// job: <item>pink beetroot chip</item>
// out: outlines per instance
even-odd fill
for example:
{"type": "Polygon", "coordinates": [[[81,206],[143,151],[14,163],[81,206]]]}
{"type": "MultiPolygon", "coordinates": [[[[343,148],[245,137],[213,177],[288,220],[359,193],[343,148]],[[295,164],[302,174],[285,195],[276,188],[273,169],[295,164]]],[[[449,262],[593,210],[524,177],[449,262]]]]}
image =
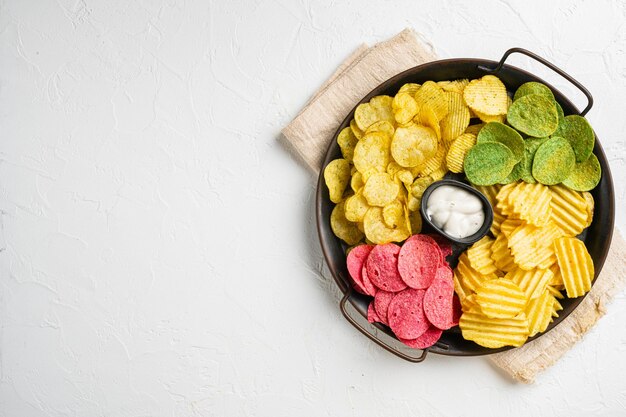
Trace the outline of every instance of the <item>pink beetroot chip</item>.
{"type": "Polygon", "coordinates": [[[353,282],[353,286],[358,292],[369,295],[367,287],[363,284],[362,272],[363,266],[369,254],[374,246],[372,245],[367,245],[363,244],[353,248],[348,254],[346,262],[348,271],[353,282]]]}
{"type": "Polygon", "coordinates": [[[374,307],[378,315],[381,320],[381,322],[388,325],[388,321],[387,317],[389,305],[394,297],[395,297],[395,293],[394,293],[381,290],[376,293],[374,300],[374,307]]]}
{"type": "Polygon", "coordinates": [[[429,347],[435,344],[440,338],[442,334],[442,330],[437,328],[434,326],[430,326],[422,335],[414,339],[405,339],[399,338],[400,341],[406,345],[412,348],[419,349],[424,349],[429,347]]]}
{"type": "Polygon", "coordinates": [[[458,326],[460,318],[462,314],[462,307],[459,298],[456,294],[454,294],[453,299],[453,313],[452,322],[450,327],[458,326]]]}
{"type": "Polygon", "coordinates": [[[428,236],[432,237],[438,245],[442,253],[442,255],[444,259],[444,262],[446,257],[452,254],[452,242],[446,238],[440,235],[436,234],[429,234],[428,236]]]}
{"type": "Polygon", "coordinates": [[[440,329],[445,330],[453,326],[454,318],[454,308],[453,304],[454,288],[449,267],[442,266],[431,286],[426,290],[423,302],[424,312],[429,322],[434,326],[440,329]]]}
{"type": "Polygon", "coordinates": [[[429,328],[430,324],[425,315],[423,307],[423,303],[425,290],[406,289],[396,294],[389,305],[387,316],[390,327],[397,337],[405,339],[414,339],[420,336],[429,328]]]}
{"type": "Polygon", "coordinates": [[[398,270],[398,256],[400,252],[400,247],[392,243],[381,245],[376,245],[369,255],[366,262],[367,274],[370,281],[379,289],[391,292],[396,292],[405,289],[407,285],[402,279],[398,270]]]}
{"type": "Polygon", "coordinates": [[[361,276],[363,285],[366,292],[365,293],[366,295],[375,296],[379,289],[374,286],[369,278],[366,266],[366,264],[364,264],[362,268],[361,276]]]}
{"type": "Polygon", "coordinates": [[[398,258],[398,270],[403,281],[410,287],[416,289],[425,289],[429,287],[435,277],[437,269],[441,262],[442,256],[438,245],[432,238],[426,235],[413,235],[411,238],[407,239],[400,251],[398,258]]]}
{"type": "Polygon", "coordinates": [[[374,307],[374,301],[372,300],[368,306],[367,319],[369,323],[381,322],[381,320],[376,311],[374,307]]]}

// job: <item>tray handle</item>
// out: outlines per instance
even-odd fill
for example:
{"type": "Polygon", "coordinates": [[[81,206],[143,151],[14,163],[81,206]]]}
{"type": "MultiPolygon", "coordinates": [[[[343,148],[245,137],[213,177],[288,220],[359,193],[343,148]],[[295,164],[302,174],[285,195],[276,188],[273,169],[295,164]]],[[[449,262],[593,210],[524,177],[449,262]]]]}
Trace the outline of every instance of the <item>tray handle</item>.
{"type": "Polygon", "coordinates": [[[352,302],[353,290],[349,289],[343,297],[340,303],[340,308],[343,315],[354,327],[371,340],[389,352],[403,359],[413,363],[418,363],[423,361],[426,357],[428,350],[422,350],[420,356],[415,356],[409,355],[399,350],[378,337],[372,330],[374,326],[368,323],[368,327],[365,327],[358,322],[348,311],[347,306],[348,300],[354,306],[352,302]]]}
{"type": "Polygon", "coordinates": [[[527,56],[539,62],[552,70],[564,78],[576,87],[586,96],[588,103],[584,110],[579,115],[584,116],[589,112],[593,105],[593,98],[590,92],[579,82],[567,73],[545,59],[534,53],[522,48],[516,47],[517,48],[512,48],[506,51],[496,67],[492,69],[484,66],[479,66],[478,68],[483,71],[490,73],[497,73],[503,66],[507,58],[514,53],[519,53],[527,56]]]}

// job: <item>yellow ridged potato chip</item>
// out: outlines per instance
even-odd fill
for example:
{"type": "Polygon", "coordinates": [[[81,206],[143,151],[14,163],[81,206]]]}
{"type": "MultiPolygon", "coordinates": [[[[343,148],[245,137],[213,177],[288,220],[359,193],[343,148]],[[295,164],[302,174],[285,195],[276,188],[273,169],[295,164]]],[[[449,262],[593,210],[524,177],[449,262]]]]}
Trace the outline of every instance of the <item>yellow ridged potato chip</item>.
{"type": "Polygon", "coordinates": [[[402,225],[406,221],[404,209],[404,205],[399,202],[398,200],[394,200],[388,204],[384,207],[382,212],[383,216],[383,220],[386,226],[390,228],[396,228],[402,225]]]}
{"type": "Polygon", "coordinates": [[[552,291],[549,291],[550,293],[553,297],[553,309],[552,316],[554,317],[558,317],[558,311],[564,310],[563,309],[563,307],[560,303],[557,298],[563,298],[563,295],[559,292],[557,292],[558,296],[555,296],[552,291]]]}
{"type": "Polygon", "coordinates": [[[552,278],[548,285],[559,290],[560,290],[564,289],[564,285],[561,272],[557,262],[550,267],[550,269],[553,274],[552,278]]]}
{"type": "Polygon", "coordinates": [[[478,287],[485,281],[498,278],[495,273],[484,275],[472,268],[466,253],[465,251],[459,258],[457,266],[454,271],[454,272],[464,287],[468,288],[471,291],[475,292],[478,287]]]}
{"type": "Polygon", "coordinates": [[[384,172],[390,160],[390,156],[388,146],[388,136],[382,132],[372,132],[362,137],[357,144],[354,150],[353,162],[358,171],[362,173],[365,181],[367,170],[373,170],[379,172],[384,172]]]}
{"type": "Polygon", "coordinates": [[[480,131],[485,124],[486,123],[481,123],[477,124],[471,125],[466,128],[465,133],[469,133],[473,134],[477,136],[480,131]]]}
{"type": "Polygon", "coordinates": [[[554,240],[554,248],[558,264],[561,271],[563,281],[568,298],[575,298],[586,294],[591,288],[591,284],[594,278],[594,264],[583,242],[573,237],[562,237],[554,240]]]}
{"type": "Polygon", "coordinates": [[[488,116],[506,115],[508,108],[508,98],[506,88],[502,82],[496,77],[492,75],[487,75],[477,80],[472,80],[464,90],[464,98],[467,105],[473,109],[480,118],[480,114],[488,116]]]}
{"type": "Polygon", "coordinates": [[[531,300],[526,308],[525,313],[529,323],[529,338],[537,334],[537,333],[545,331],[552,319],[553,308],[555,299],[549,292],[542,292],[541,295],[531,300]]]}
{"type": "Polygon", "coordinates": [[[379,121],[369,126],[365,132],[365,134],[373,132],[382,132],[386,134],[389,138],[393,137],[395,130],[394,125],[388,121],[384,120],[383,121],[379,121]]]}
{"type": "Polygon", "coordinates": [[[440,121],[442,139],[447,142],[451,142],[461,135],[469,125],[470,119],[470,115],[469,110],[464,101],[462,94],[454,92],[444,92],[445,95],[448,101],[448,114],[440,121]]]}
{"type": "Polygon", "coordinates": [[[418,112],[419,108],[417,103],[413,97],[410,93],[406,92],[407,93],[398,93],[394,98],[392,103],[392,107],[394,112],[394,116],[396,121],[401,124],[406,124],[412,120],[418,112]]]}
{"type": "Polygon", "coordinates": [[[548,284],[552,279],[554,275],[550,269],[540,269],[524,270],[520,268],[516,268],[505,275],[505,279],[508,279],[519,286],[524,293],[528,300],[538,297],[545,291],[548,284]]]}
{"type": "Polygon", "coordinates": [[[415,167],[424,163],[435,154],[437,147],[437,139],[433,130],[423,126],[413,124],[407,127],[398,127],[395,131],[391,144],[391,155],[398,164],[404,167],[415,167]]]}
{"type": "Polygon", "coordinates": [[[494,215],[493,221],[490,230],[493,235],[497,237],[501,232],[501,224],[505,221],[506,217],[501,213],[497,207],[493,207],[494,215]]]}
{"type": "Polygon", "coordinates": [[[515,229],[508,238],[509,242],[509,247],[517,265],[522,269],[529,270],[535,268],[548,269],[556,260],[554,250],[552,245],[556,238],[560,237],[561,233],[557,226],[550,221],[546,226],[542,227],[526,224],[515,229]]]}
{"type": "Polygon", "coordinates": [[[505,123],[506,121],[506,114],[498,115],[494,116],[490,115],[487,115],[478,111],[474,109],[472,109],[477,117],[483,122],[486,123],[494,122],[505,123]]]}
{"type": "Polygon", "coordinates": [[[381,207],[371,207],[366,214],[363,222],[366,238],[374,244],[384,244],[392,242],[402,242],[410,236],[410,232],[405,225],[395,228],[390,228],[385,224],[381,207]]]}
{"type": "Polygon", "coordinates": [[[472,184],[472,187],[476,189],[482,193],[488,200],[492,206],[495,206],[497,202],[496,197],[498,193],[503,186],[498,184],[487,186],[480,186],[472,184]]]}
{"type": "Polygon", "coordinates": [[[513,217],[521,219],[533,225],[540,226],[547,224],[551,217],[552,213],[551,201],[552,199],[552,194],[549,187],[539,183],[528,183],[521,181],[516,183],[514,188],[512,189],[507,198],[508,205],[511,209],[513,217]]]}
{"type": "Polygon", "coordinates": [[[480,309],[480,307],[476,301],[476,294],[472,293],[466,297],[461,304],[463,313],[464,312],[471,313],[477,313],[483,315],[483,314],[480,309]]]}
{"type": "Polygon", "coordinates": [[[434,131],[437,138],[439,141],[441,138],[441,133],[440,120],[437,116],[434,110],[431,107],[425,106],[420,108],[417,115],[415,116],[413,120],[416,124],[431,128],[434,131]]]}
{"type": "Polygon", "coordinates": [[[593,197],[590,192],[583,192],[582,195],[585,200],[587,204],[586,211],[587,209],[587,220],[586,227],[587,227],[592,224],[594,209],[594,205],[595,205],[593,197]]]}
{"type": "Polygon", "coordinates": [[[333,209],[330,220],[332,230],[335,235],[349,245],[355,245],[363,239],[363,234],[359,229],[356,223],[348,221],[345,216],[345,202],[339,202],[333,209]]]}
{"type": "Polygon", "coordinates": [[[476,135],[469,133],[463,133],[453,140],[446,155],[446,164],[449,171],[456,173],[463,173],[463,162],[468,152],[476,143],[476,135]]]}
{"type": "Polygon", "coordinates": [[[524,313],[521,313],[515,317],[511,318],[489,318],[484,315],[477,312],[464,312],[460,319],[459,325],[463,337],[485,347],[492,348],[498,348],[506,346],[513,346],[518,347],[523,345],[527,340],[529,333],[529,326],[528,321],[524,313]]]}
{"type": "Polygon", "coordinates": [[[448,172],[447,166],[444,164],[442,165],[441,165],[429,174],[432,178],[436,181],[443,179],[444,177],[448,172]]]}
{"type": "Polygon", "coordinates": [[[397,198],[400,188],[398,184],[392,179],[390,175],[385,172],[381,173],[376,173],[371,175],[367,180],[363,189],[363,195],[366,199],[369,205],[374,206],[383,207],[390,203],[397,198]]]}
{"type": "Polygon", "coordinates": [[[445,92],[452,92],[462,94],[465,88],[469,83],[469,79],[457,79],[459,80],[447,81],[441,81],[437,82],[438,86],[442,88],[445,92]]]}
{"type": "Polygon", "coordinates": [[[473,269],[484,275],[495,273],[497,270],[491,257],[491,248],[494,240],[488,236],[485,236],[476,242],[466,251],[469,262],[473,269]]]}
{"type": "Polygon", "coordinates": [[[524,225],[524,221],[523,221],[519,219],[505,219],[500,225],[500,230],[504,236],[508,239],[515,230],[519,227],[523,225],[524,225]]]}
{"type": "Polygon", "coordinates": [[[489,318],[513,318],[525,309],[527,302],[527,297],[517,284],[505,278],[498,278],[483,282],[476,290],[476,301],[480,307],[481,311],[489,318]]]}
{"type": "Polygon", "coordinates": [[[445,142],[439,141],[435,154],[423,163],[421,171],[422,175],[430,175],[434,172],[443,168],[447,171],[446,159],[447,151],[447,147],[445,142]]]}
{"type": "Polygon", "coordinates": [[[432,109],[438,121],[443,119],[448,113],[448,102],[442,89],[433,81],[426,81],[415,94],[414,98],[420,109],[427,108],[432,109]]]}
{"type": "Polygon", "coordinates": [[[458,296],[461,303],[462,305],[464,302],[465,298],[473,294],[473,291],[465,285],[459,277],[457,273],[455,272],[453,276],[454,283],[454,287],[455,291],[458,296]]]}
{"type": "Polygon", "coordinates": [[[342,201],[344,192],[350,180],[350,164],[344,159],[337,159],[330,162],[326,167],[324,171],[324,178],[329,191],[329,195],[332,202],[337,203],[342,201]]]}
{"type": "Polygon", "coordinates": [[[514,270],[516,267],[513,256],[512,256],[509,248],[508,247],[508,240],[504,234],[500,233],[497,236],[491,247],[491,258],[493,259],[495,267],[500,271],[507,272],[514,270]]]}
{"type": "Polygon", "coordinates": [[[587,203],[584,197],[579,192],[572,190],[562,185],[550,186],[552,198],[551,203],[552,211],[551,218],[563,232],[565,236],[575,237],[582,232],[587,226],[588,215],[587,208],[587,203]]]}
{"type": "Polygon", "coordinates": [[[419,90],[420,86],[420,84],[412,83],[406,83],[398,90],[398,94],[406,92],[411,94],[413,97],[418,90],[419,90]]]}
{"type": "Polygon", "coordinates": [[[359,191],[345,200],[345,215],[346,219],[352,222],[362,222],[367,211],[370,207],[366,200],[361,191],[359,191]]]}

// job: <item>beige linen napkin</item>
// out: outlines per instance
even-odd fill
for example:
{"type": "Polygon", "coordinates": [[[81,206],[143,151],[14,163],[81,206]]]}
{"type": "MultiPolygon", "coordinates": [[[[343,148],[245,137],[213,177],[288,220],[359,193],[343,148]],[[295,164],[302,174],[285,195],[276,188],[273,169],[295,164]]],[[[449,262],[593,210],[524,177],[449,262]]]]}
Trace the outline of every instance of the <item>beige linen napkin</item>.
{"type": "MultiPolygon", "coordinates": [[[[287,142],[314,173],[319,173],[327,148],[337,128],[356,103],[383,81],[409,68],[436,59],[431,46],[420,40],[412,30],[406,29],[394,37],[369,48],[363,45],[344,61],[334,74],[324,84],[292,122],[285,127],[282,132],[287,142]]],[[[601,273],[591,291],[575,311],[553,330],[538,339],[519,348],[488,356],[490,360],[516,380],[527,383],[532,382],[537,374],[553,364],[581,339],[584,335],[605,312],[605,305],[626,286],[626,244],[616,229],[608,256],[601,273]]]]}

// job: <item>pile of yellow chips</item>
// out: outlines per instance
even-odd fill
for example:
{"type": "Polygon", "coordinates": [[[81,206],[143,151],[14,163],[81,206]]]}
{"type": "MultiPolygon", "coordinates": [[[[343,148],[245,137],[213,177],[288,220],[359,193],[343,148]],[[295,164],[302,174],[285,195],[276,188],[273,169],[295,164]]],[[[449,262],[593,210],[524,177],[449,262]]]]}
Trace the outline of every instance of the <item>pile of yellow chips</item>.
{"type": "Polygon", "coordinates": [[[502,186],[475,187],[489,199],[494,209],[494,221],[491,230],[496,239],[487,236],[477,242],[459,257],[459,262],[454,274],[455,289],[460,299],[463,311],[459,324],[463,337],[485,347],[520,346],[530,337],[545,330],[562,307],[558,300],[562,298],[561,289],[571,298],[582,296],[591,289],[591,283],[594,277],[594,265],[584,243],[575,237],[591,224],[594,204],[593,197],[588,193],[580,193],[561,185],[547,186],[538,183],[530,184],[521,181],[502,186]]]}
{"type": "Polygon", "coordinates": [[[363,241],[378,244],[402,241],[421,230],[420,199],[425,189],[433,182],[442,178],[449,170],[458,173],[463,171],[462,163],[466,153],[476,143],[476,136],[483,124],[470,125],[470,118],[478,117],[484,122],[499,120],[505,115],[509,104],[504,86],[496,76],[486,76],[478,80],[428,81],[421,85],[412,83],[404,84],[395,96],[377,96],[357,107],[349,128],[342,129],[337,139],[343,158],[332,161],[325,169],[324,176],[331,199],[336,205],[331,216],[331,226],[335,235],[352,246],[363,241]]]}

